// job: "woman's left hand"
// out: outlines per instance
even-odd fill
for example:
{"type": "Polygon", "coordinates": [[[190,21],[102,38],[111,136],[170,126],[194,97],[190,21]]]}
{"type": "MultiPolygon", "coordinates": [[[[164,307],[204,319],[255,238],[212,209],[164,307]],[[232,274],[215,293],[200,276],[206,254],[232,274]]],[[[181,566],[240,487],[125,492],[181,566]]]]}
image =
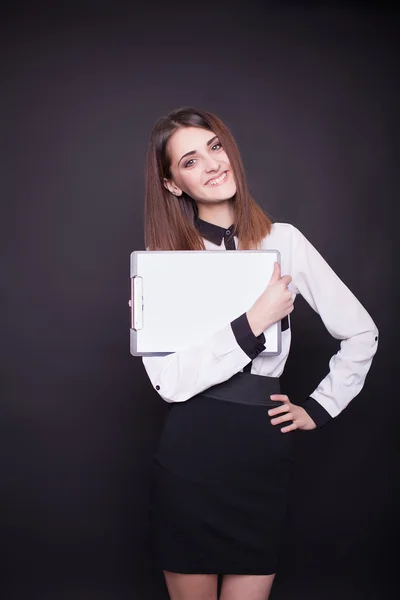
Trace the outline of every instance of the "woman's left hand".
{"type": "Polygon", "coordinates": [[[283,402],[284,403],[276,408],[268,410],[268,416],[282,415],[270,420],[272,425],[278,425],[286,422],[287,421],[292,421],[292,423],[282,428],[280,432],[285,433],[298,429],[305,430],[311,430],[316,428],[316,424],[306,411],[300,406],[291,403],[287,395],[275,394],[270,396],[271,400],[283,402]]]}

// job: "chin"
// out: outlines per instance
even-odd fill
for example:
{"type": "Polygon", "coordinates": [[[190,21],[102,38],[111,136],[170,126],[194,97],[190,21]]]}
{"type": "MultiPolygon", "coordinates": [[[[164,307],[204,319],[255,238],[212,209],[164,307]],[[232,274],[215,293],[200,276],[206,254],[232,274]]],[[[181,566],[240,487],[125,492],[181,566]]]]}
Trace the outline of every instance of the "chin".
{"type": "Polygon", "coordinates": [[[230,189],[222,189],[216,193],[215,194],[215,199],[218,200],[228,200],[232,199],[235,195],[237,190],[236,191],[236,187],[230,187],[230,189]]]}
{"type": "Polygon", "coordinates": [[[208,198],[215,198],[215,200],[225,200],[230,199],[235,195],[237,190],[235,185],[225,185],[227,186],[222,186],[213,190],[211,190],[211,192],[208,196],[208,198]]]}

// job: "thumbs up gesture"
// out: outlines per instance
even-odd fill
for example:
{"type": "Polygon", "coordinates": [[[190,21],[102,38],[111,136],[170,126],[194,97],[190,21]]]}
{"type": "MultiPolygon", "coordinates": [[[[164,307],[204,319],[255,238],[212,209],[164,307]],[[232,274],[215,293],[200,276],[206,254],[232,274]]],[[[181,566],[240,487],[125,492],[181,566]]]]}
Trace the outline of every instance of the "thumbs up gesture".
{"type": "Polygon", "coordinates": [[[275,262],[273,272],[269,282],[265,290],[246,314],[253,333],[257,336],[259,335],[274,323],[279,321],[292,312],[294,308],[293,298],[288,286],[292,280],[290,275],[281,276],[281,269],[279,263],[275,262]]]}

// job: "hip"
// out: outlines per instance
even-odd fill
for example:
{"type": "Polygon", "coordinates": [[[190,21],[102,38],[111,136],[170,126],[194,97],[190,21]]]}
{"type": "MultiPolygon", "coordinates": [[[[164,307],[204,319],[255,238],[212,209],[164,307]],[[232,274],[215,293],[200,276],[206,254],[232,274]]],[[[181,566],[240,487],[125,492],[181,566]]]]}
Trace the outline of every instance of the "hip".
{"type": "Polygon", "coordinates": [[[269,395],[280,392],[279,380],[245,373],[239,373],[228,381],[208,389],[184,402],[171,404],[164,426],[155,456],[156,462],[177,473],[208,478],[226,478],[235,477],[239,471],[242,477],[259,476],[288,465],[291,461],[292,439],[291,433],[282,433],[279,426],[273,426],[268,415],[269,408],[275,407],[280,403],[270,400],[269,395]]]}

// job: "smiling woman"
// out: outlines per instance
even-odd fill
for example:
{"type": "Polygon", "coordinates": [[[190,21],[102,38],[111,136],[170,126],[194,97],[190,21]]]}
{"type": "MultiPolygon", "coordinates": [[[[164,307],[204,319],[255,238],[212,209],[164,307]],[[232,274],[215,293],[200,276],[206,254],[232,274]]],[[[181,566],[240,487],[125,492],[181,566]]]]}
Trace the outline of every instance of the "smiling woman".
{"type": "Polygon", "coordinates": [[[231,132],[219,118],[205,111],[189,109],[179,109],[158,120],[151,134],[147,154],[146,190],[145,197],[145,241],[147,249],[180,250],[200,250],[205,248],[194,224],[194,216],[206,220],[211,213],[217,224],[223,226],[226,218],[233,217],[227,227],[235,220],[235,229],[240,230],[240,249],[255,248],[270,231],[271,221],[250,195],[240,154],[231,132]]]}
{"type": "Polygon", "coordinates": [[[288,500],[291,471],[292,432],[297,429],[308,431],[323,425],[339,414],[361,390],[377,347],[377,329],[369,314],[300,231],[289,223],[272,223],[249,193],[239,152],[232,135],[219,118],[204,111],[188,108],[174,111],[156,123],[151,134],[147,157],[146,194],[146,244],[149,250],[230,250],[257,248],[278,250],[281,257],[265,290],[252,307],[201,344],[164,356],[143,356],[143,363],[154,388],[170,408],[155,456],[151,502],[151,527],[157,564],[163,568],[171,600],[217,600],[217,574],[223,575],[220,600],[267,600],[278,564],[288,500]],[[307,399],[296,405],[280,390],[280,378],[288,358],[291,340],[290,315],[299,292],[320,316],[331,335],[341,341],[340,351],[329,361],[329,372],[307,399]],[[282,352],[276,356],[265,356],[265,330],[282,320],[282,352]]]}

